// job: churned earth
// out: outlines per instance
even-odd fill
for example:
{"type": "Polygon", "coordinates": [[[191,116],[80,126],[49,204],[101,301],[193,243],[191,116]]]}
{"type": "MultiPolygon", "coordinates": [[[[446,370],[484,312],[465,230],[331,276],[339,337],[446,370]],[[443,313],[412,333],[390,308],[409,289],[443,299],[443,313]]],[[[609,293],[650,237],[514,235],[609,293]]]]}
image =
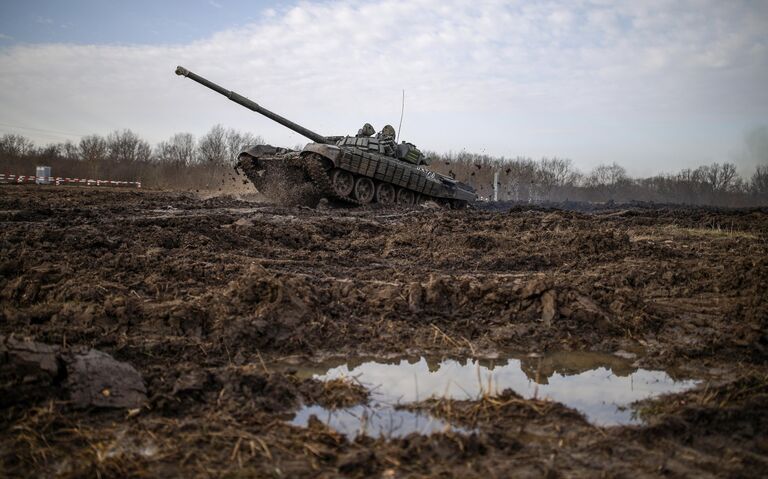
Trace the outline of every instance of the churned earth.
{"type": "MultiPolygon", "coordinates": [[[[0,185],[0,330],[0,474],[4,477],[211,477],[459,477],[732,476],[765,477],[768,468],[768,211],[620,205],[588,212],[520,206],[504,210],[447,210],[424,205],[414,209],[354,209],[290,207],[224,196],[206,198],[189,193],[113,189],[0,185]],[[697,379],[696,388],[635,404],[639,421],[632,425],[600,426],[563,404],[510,389],[463,399],[423,398],[406,406],[409,411],[423,411],[454,426],[429,435],[413,434],[396,437],[346,436],[312,415],[305,428],[290,421],[305,404],[337,409],[367,403],[374,392],[349,377],[324,381],[298,372],[332,358],[401,357],[490,358],[573,352],[602,352],[632,362],[632,368],[664,370],[677,379],[697,379]],[[146,401],[134,408],[79,404],[67,388],[71,366],[60,362],[92,348],[136,369],[144,382],[146,401]],[[45,378],[20,367],[11,349],[20,342],[49,345],[58,357],[45,378]]],[[[573,374],[557,362],[537,361],[527,367],[537,383],[554,373],[573,374]]]]}

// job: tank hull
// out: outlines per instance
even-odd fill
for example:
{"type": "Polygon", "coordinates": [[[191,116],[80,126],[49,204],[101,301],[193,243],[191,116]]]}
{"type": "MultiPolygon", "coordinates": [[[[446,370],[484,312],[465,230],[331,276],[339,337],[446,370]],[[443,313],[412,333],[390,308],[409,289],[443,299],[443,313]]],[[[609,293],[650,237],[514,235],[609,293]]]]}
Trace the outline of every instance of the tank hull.
{"type": "Polygon", "coordinates": [[[267,196],[271,196],[268,191],[277,178],[292,179],[290,187],[297,187],[302,182],[313,187],[315,196],[341,200],[355,204],[382,203],[398,203],[407,205],[430,200],[453,207],[465,206],[474,202],[476,198],[474,190],[467,185],[423,168],[389,156],[355,147],[310,143],[301,151],[289,150],[262,145],[247,149],[239,155],[238,164],[258,190],[267,196]]]}

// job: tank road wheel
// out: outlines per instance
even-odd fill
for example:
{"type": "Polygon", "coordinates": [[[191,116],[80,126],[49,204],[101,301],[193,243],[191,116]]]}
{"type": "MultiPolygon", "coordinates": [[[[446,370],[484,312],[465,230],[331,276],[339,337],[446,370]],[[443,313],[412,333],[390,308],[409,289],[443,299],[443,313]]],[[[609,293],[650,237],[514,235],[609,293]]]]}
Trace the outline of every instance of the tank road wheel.
{"type": "Polygon", "coordinates": [[[375,186],[373,182],[370,178],[364,177],[360,177],[355,181],[354,192],[354,196],[361,204],[365,204],[369,203],[373,200],[375,192],[375,186]]]}
{"type": "Polygon", "coordinates": [[[397,192],[397,204],[410,206],[414,205],[415,201],[415,194],[413,191],[402,188],[397,192]]]}
{"type": "Polygon", "coordinates": [[[394,186],[388,183],[379,183],[376,187],[375,195],[377,203],[384,205],[390,205],[396,203],[396,192],[394,186]]]}
{"type": "Polygon", "coordinates": [[[350,195],[354,189],[355,183],[353,175],[347,171],[338,169],[334,169],[331,176],[331,182],[334,193],[340,197],[346,197],[350,195]]]}

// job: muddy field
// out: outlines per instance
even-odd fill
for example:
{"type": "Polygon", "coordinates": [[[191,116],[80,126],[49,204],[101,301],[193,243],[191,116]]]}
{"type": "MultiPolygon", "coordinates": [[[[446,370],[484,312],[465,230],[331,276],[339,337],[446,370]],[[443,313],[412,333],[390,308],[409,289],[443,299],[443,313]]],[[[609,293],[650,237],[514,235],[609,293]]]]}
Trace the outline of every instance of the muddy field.
{"type": "Polygon", "coordinates": [[[66,187],[0,186],[0,475],[4,477],[500,477],[693,476],[766,477],[768,470],[768,216],[767,210],[724,211],[688,208],[620,207],[583,212],[517,206],[506,211],[419,209],[349,209],[284,207],[225,196],[205,198],[186,193],[66,187]],[[345,436],[314,415],[304,428],[290,421],[307,404],[331,409],[366,404],[373,392],[351,378],[324,380],[300,372],[328,360],[349,361],[364,357],[395,361],[402,357],[485,358],[516,357],[535,384],[586,369],[546,354],[601,353],[628,361],[629,366],[606,364],[605,368],[663,370],[676,380],[697,379],[694,389],[634,405],[638,421],[631,425],[601,427],[566,405],[511,390],[464,399],[425,399],[406,404],[408,411],[423,411],[451,426],[430,435],[412,434],[396,437],[345,436]],[[89,379],[110,355],[114,359],[105,375],[131,383],[130,397],[107,385],[82,400],[89,379]]]}

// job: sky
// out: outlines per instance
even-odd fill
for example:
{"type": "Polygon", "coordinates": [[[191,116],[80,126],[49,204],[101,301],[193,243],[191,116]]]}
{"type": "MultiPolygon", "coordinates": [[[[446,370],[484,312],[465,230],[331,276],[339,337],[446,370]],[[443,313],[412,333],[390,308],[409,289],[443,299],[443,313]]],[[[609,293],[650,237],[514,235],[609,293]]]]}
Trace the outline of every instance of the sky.
{"type": "Polygon", "coordinates": [[[202,136],[214,123],[259,135],[271,144],[292,147],[308,140],[172,72],[179,64],[323,135],[353,134],[367,121],[379,129],[388,123],[398,127],[404,90],[405,104],[401,137],[425,149],[444,153],[466,151],[498,156],[570,158],[584,172],[601,163],[619,162],[633,175],[649,175],[716,162],[733,161],[745,175],[758,163],[768,164],[767,151],[748,147],[747,140],[768,143],[768,5],[766,0],[648,0],[638,1],[576,0],[527,1],[399,0],[292,2],[209,0],[119,1],[107,0],[0,0],[0,133],[23,134],[41,145],[129,128],[154,144],[182,131],[202,136]]]}

